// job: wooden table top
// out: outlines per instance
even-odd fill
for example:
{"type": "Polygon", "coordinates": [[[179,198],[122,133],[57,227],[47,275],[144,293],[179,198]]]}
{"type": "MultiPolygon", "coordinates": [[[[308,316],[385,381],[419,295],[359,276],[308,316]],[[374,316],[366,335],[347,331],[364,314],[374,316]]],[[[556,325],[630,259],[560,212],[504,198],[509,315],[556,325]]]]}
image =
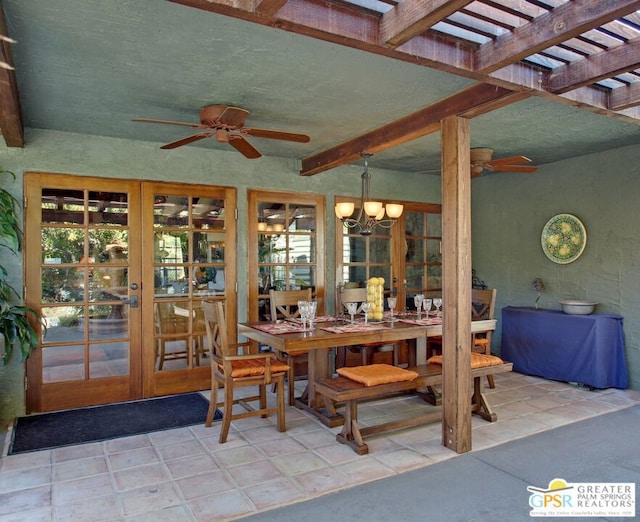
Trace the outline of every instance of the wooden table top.
{"type": "MultiPolygon", "coordinates": [[[[322,349],[340,346],[348,346],[371,343],[390,343],[403,340],[442,335],[443,328],[442,324],[428,325],[414,325],[400,321],[376,323],[379,327],[375,329],[339,332],[329,331],[323,328],[331,328],[345,323],[339,322],[316,323],[313,330],[286,332],[288,333],[273,333],[260,329],[262,326],[274,323],[260,322],[238,323],[238,333],[248,338],[270,346],[277,350],[290,352],[295,351],[307,351],[311,349],[322,349]]],[[[496,320],[471,321],[471,332],[476,333],[494,330],[496,326],[496,320]]]]}

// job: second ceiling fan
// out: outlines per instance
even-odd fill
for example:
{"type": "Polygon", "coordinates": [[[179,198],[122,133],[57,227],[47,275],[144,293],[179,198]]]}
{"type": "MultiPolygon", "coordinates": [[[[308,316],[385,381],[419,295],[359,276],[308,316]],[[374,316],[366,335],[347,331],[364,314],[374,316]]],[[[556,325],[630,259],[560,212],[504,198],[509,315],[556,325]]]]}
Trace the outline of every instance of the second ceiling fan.
{"type": "Polygon", "coordinates": [[[527,165],[522,165],[522,163],[530,163],[532,160],[525,156],[513,156],[492,160],[494,150],[490,148],[472,148],[470,151],[471,173],[471,177],[475,177],[479,176],[485,171],[531,173],[535,172],[538,167],[527,165]]]}
{"type": "Polygon", "coordinates": [[[145,118],[133,118],[134,122],[155,123],[185,126],[201,130],[197,133],[161,146],[162,149],[172,149],[192,143],[206,138],[215,137],[218,142],[227,143],[249,159],[261,158],[261,153],[246,140],[247,136],[289,141],[303,143],[311,141],[308,135],[275,130],[245,127],[245,120],[250,112],[241,108],[223,105],[210,105],[203,107],[200,111],[200,123],[193,123],[145,118]]]}
{"type": "MultiPolygon", "coordinates": [[[[470,155],[471,177],[479,177],[484,171],[505,172],[534,173],[538,168],[530,165],[523,165],[523,163],[530,163],[532,160],[525,156],[519,155],[492,160],[494,150],[490,148],[470,148],[470,155]]],[[[417,172],[420,173],[441,172],[441,169],[436,169],[417,172]]]]}

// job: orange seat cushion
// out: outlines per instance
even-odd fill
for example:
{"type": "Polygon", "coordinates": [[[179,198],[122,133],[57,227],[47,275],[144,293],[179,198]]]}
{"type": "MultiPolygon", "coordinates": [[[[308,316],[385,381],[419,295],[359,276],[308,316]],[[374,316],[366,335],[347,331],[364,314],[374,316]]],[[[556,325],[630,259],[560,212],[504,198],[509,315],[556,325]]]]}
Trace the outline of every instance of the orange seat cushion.
{"type": "Polygon", "coordinates": [[[336,370],[338,374],[367,386],[373,386],[381,384],[403,381],[409,381],[418,377],[418,373],[413,371],[386,364],[373,364],[369,365],[352,367],[343,367],[336,370]]]}
{"type": "MultiPolygon", "coordinates": [[[[478,353],[472,352],[471,355],[471,368],[478,368],[490,366],[495,366],[504,364],[504,361],[500,357],[478,353]]],[[[432,364],[442,364],[442,355],[434,355],[427,360],[427,363],[432,364]]]]}
{"type": "Polygon", "coordinates": [[[478,338],[474,339],[474,346],[479,347],[485,348],[488,346],[489,342],[487,338],[478,338]]]}
{"type": "MultiPolygon", "coordinates": [[[[247,360],[237,360],[231,361],[232,367],[231,377],[246,377],[264,375],[265,371],[265,364],[263,359],[249,359],[247,360]]],[[[271,358],[270,363],[271,374],[286,372],[289,370],[289,366],[275,358],[271,358]]],[[[218,364],[218,367],[221,372],[225,371],[222,364],[218,364]]]]}

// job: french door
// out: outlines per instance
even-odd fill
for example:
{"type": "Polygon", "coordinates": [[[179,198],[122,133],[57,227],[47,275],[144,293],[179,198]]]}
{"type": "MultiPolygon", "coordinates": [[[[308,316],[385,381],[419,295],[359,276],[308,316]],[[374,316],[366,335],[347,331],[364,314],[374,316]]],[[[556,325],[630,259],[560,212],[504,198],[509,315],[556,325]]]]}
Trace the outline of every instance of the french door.
{"type": "Polygon", "coordinates": [[[40,345],[27,362],[27,412],[48,411],[122,401],[202,389],[210,386],[209,358],[201,312],[202,299],[225,298],[230,312],[230,324],[235,326],[235,190],[197,185],[158,183],[37,173],[25,173],[26,210],[25,241],[25,302],[41,315],[40,345]]]}

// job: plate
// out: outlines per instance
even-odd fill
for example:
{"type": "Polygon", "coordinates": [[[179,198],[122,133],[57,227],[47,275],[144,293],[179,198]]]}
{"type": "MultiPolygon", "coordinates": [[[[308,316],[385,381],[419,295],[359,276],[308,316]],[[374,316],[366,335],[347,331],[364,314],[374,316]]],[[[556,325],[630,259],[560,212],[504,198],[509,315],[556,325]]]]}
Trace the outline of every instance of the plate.
{"type": "Polygon", "coordinates": [[[587,237],[586,230],[583,224],[576,216],[569,214],[558,214],[550,219],[544,226],[541,236],[541,242],[542,248],[546,256],[555,263],[566,264],[573,262],[580,256],[586,247],[587,237]]]}

